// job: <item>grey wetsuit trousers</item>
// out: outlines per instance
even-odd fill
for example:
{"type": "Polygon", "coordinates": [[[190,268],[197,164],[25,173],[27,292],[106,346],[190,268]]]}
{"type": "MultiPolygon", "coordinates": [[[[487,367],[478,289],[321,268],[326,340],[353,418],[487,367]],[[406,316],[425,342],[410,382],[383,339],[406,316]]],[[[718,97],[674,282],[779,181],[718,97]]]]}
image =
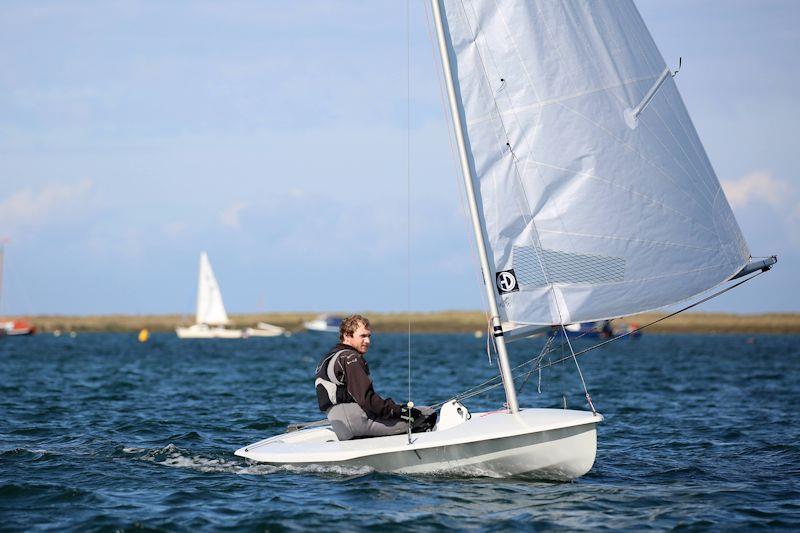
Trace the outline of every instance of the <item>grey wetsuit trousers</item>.
{"type": "MultiPolygon", "coordinates": [[[[408,429],[408,423],[400,419],[388,420],[370,418],[357,403],[336,404],[327,411],[327,416],[335,433],[340,441],[349,440],[355,437],[372,437],[393,435],[406,433],[408,429]]],[[[426,411],[434,412],[426,408],[421,408],[426,415],[426,411]]]]}

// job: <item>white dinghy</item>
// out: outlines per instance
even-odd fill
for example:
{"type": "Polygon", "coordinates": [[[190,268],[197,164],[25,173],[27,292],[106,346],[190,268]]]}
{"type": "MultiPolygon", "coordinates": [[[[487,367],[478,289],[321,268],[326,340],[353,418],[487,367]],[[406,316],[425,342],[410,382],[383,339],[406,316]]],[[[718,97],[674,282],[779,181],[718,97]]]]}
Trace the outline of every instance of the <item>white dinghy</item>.
{"type": "Polygon", "coordinates": [[[441,407],[439,423],[433,431],[412,434],[410,441],[406,434],[353,440],[340,442],[330,426],[303,429],[269,438],[236,451],[236,455],[261,462],[285,465],[300,465],[313,464],[352,467],[368,467],[378,471],[421,474],[446,472],[471,475],[506,476],[535,473],[537,477],[558,480],[570,480],[585,474],[594,464],[596,445],[596,424],[602,420],[601,415],[583,411],[548,409],[523,409],[511,416],[505,411],[471,414],[458,402],[452,401],[441,407]]]}
{"type": "MultiPolygon", "coordinates": [[[[631,0],[540,2],[525,0],[431,0],[460,163],[478,251],[506,404],[500,412],[470,414],[457,400],[445,402],[433,432],[339,442],[330,427],[310,427],[264,440],[236,451],[237,455],[266,463],[369,466],[377,470],[408,473],[461,472],[500,476],[526,474],[543,478],[572,479],[590,471],[596,455],[596,426],[601,420],[583,383],[589,411],[519,408],[505,343],[556,326],[610,319],[656,309],[683,301],[745,274],[769,268],[776,258],[751,263],[749,250],[677,90],[673,77],[631,0]]],[[[570,343],[571,360],[578,361],[570,343]]]]}
{"type": "Polygon", "coordinates": [[[226,327],[230,322],[223,303],[221,292],[206,252],[200,254],[196,312],[196,322],[193,326],[176,328],[177,337],[184,339],[191,338],[242,338],[243,334],[240,329],[231,329],[226,327]]]}

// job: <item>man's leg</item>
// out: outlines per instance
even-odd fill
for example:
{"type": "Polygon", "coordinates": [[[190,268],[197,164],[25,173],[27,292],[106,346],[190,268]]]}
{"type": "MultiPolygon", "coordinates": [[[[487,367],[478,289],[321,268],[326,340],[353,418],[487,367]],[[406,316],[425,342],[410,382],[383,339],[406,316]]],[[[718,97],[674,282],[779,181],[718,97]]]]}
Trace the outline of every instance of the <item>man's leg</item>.
{"type": "Polygon", "coordinates": [[[352,409],[348,407],[354,405],[358,408],[357,404],[338,404],[330,408],[327,412],[327,416],[331,424],[332,429],[336,434],[339,441],[343,441],[352,439],[354,435],[350,421],[351,418],[357,417],[357,413],[352,413],[352,409]]]}
{"type": "Polygon", "coordinates": [[[407,422],[400,420],[383,420],[371,419],[358,404],[354,403],[336,404],[329,410],[327,415],[333,429],[340,441],[349,440],[355,437],[373,437],[400,434],[407,431],[407,422]]]}
{"type": "MultiPolygon", "coordinates": [[[[355,437],[372,437],[396,435],[406,433],[408,429],[408,425],[406,421],[398,419],[374,419],[369,417],[357,403],[347,403],[333,406],[327,413],[333,429],[340,441],[349,440],[355,437]]],[[[433,409],[421,406],[420,410],[425,418],[435,413],[433,409]]],[[[415,425],[419,425],[422,420],[417,420],[415,425]]]]}
{"type": "MultiPolygon", "coordinates": [[[[392,420],[374,419],[368,419],[366,430],[366,436],[385,436],[406,433],[408,429],[408,424],[406,421],[397,419],[392,420]]],[[[413,430],[423,431],[434,425],[436,420],[436,411],[426,406],[420,406],[419,409],[423,416],[414,420],[413,430]],[[433,416],[431,420],[428,419],[433,416]]]]}

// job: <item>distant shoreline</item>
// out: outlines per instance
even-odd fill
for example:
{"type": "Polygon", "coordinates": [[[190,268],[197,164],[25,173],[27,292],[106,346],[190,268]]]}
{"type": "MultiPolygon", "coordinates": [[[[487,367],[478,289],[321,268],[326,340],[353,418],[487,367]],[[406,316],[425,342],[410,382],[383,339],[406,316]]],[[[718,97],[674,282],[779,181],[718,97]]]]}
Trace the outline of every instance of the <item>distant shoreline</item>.
{"type": "MultiPolygon", "coordinates": [[[[800,333],[800,313],[739,314],[719,313],[684,313],[650,326],[645,331],[655,333],[750,333],[773,334],[800,333]]],[[[143,328],[153,331],[173,331],[176,326],[193,324],[193,316],[173,314],[155,315],[120,315],[86,316],[44,315],[26,317],[37,327],[39,332],[68,331],[101,332],[136,332],[143,328]]],[[[476,311],[450,311],[423,313],[384,313],[361,312],[371,320],[375,332],[407,332],[410,318],[412,333],[450,333],[486,331],[486,319],[484,314],[476,311]]],[[[303,330],[303,322],[315,318],[319,313],[307,312],[290,313],[234,314],[230,316],[232,328],[252,327],[260,321],[266,322],[284,327],[291,331],[303,330]]],[[[613,321],[617,324],[633,324],[644,325],[666,315],[665,313],[648,313],[613,321]]]]}

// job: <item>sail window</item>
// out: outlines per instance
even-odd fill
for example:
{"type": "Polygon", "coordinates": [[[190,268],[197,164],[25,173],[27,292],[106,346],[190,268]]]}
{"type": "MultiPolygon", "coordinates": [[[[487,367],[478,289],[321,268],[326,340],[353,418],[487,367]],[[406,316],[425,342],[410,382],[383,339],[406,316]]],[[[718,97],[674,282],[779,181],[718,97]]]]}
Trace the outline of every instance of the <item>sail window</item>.
{"type": "Polygon", "coordinates": [[[581,283],[596,284],[623,281],[625,276],[626,258],[588,254],[584,254],[527,246],[513,248],[512,262],[518,282],[521,287],[540,287],[545,286],[549,283],[581,283]],[[544,263],[544,271],[540,262],[544,263]]]}

